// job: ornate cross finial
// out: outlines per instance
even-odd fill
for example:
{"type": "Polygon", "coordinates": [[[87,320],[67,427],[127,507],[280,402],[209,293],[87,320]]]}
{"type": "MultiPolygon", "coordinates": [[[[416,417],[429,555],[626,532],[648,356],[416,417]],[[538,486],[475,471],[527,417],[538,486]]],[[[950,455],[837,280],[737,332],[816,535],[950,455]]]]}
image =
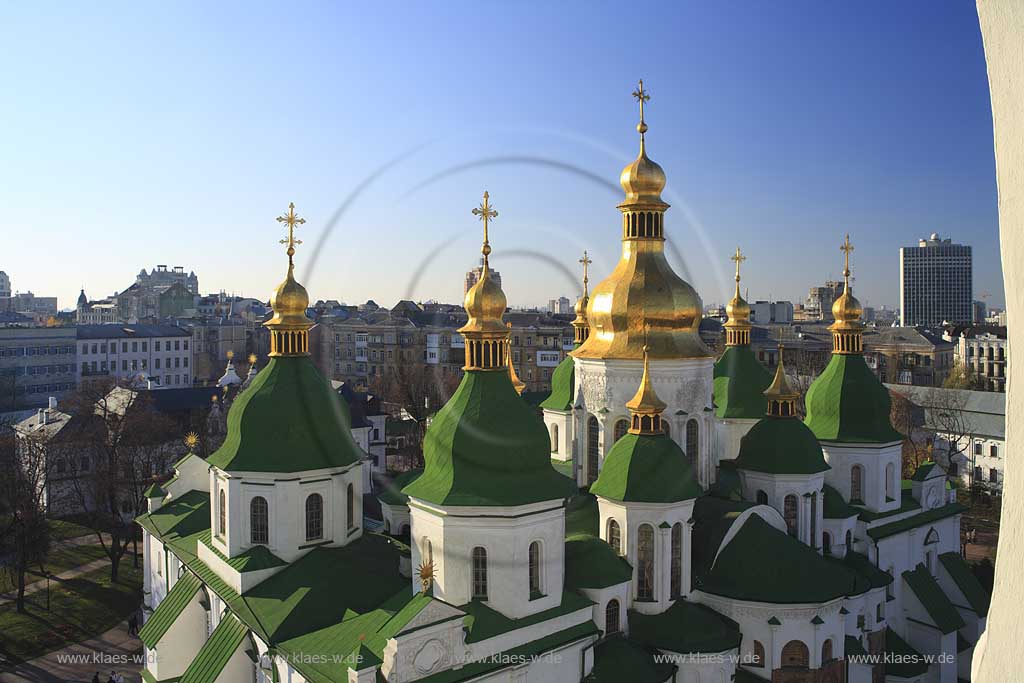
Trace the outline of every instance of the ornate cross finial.
{"type": "Polygon", "coordinates": [[[735,262],[735,279],[737,283],[740,282],[740,264],[747,259],[741,252],[740,247],[737,245],[735,253],[730,259],[735,262]]]}
{"type": "Polygon", "coordinates": [[[588,292],[588,284],[589,280],[588,275],[588,267],[593,261],[588,256],[588,252],[585,250],[582,258],[577,261],[583,265],[583,274],[584,296],[587,296],[588,292]]]}
{"type": "Polygon", "coordinates": [[[472,213],[477,216],[483,221],[484,229],[484,239],[482,249],[485,265],[487,265],[488,257],[491,252],[489,241],[489,221],[497,217],[499,212],[492,209],[489,203],[489,194],[486,190],[483,195],[483,201],[479,207],[472,210],[472,213]]]}
{"type": "Polygon", "coordinates": [[[637,130],[641,135],[642,139],[648,128],[645,122],[644,111],[644,103],[648,101],[651,98],[643,86],[643,81],[641,78],[639,81],[638,88],[631,95],[639,102],[640,112],[640,122],[637,126],[637,130]]]}
{"type": "Polygon", "coordinates": [[[845,258],[843,275],[848,281],[850,274],[849,264],[850,254],[854,249],[853,245],[850,242],[848,233],[847,232],[844,243],[841,245],[840,249],[844,252],[845,258]]]}
{"type": "Polygon", "coordinates": [[[280,240],[280,244],[288,244],[287,250],[290,266],[295,252],[295,245],[303,242],[294,238],[294,228],[305,223],[305,219],[297,216],[294,210],[295,204],[293,202],[289,204],[289,209],[288,213],[276,218],[277,222],[284,224],[288,226],[288,238],[280,240]]]}

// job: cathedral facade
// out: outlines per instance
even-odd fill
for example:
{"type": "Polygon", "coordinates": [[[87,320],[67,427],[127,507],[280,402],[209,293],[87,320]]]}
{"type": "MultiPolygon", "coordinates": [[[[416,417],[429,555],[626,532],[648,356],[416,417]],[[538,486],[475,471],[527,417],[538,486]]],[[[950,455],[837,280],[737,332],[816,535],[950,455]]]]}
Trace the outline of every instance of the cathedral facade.
{"type": "Polygon", "coordinates": [[[190,454],[177,463],[171,481],[149,489],[150,511],[137,520],[144,530],[146,681],[375,682],[542,681],[726,683],[730,681],[942,681],[968,678],[972,651],[985,626],[989,599],[959,554],[960,507],[941,470],[928,462],[903,481],[899,455],[902,438],[889,423],[889,395],[863,362],[861,306],[851,290],[847,239],[844,293],[834,302],[833,358],[807,394],[804,421],[781,359],[773,378],[750,351],[750,307],[739,294],[740,251],[736,250],[736,292],[728,307],[726,350],[717,360],[697,335],[703,306],[694,288],[675,274],[665,258],[665,173],[647,154],[641,82],[640,153],[622,173],[622,259],[590,293],[584,256],[584,294],[576,304],[575,351],[557,368],[542,417],[519,396],[523,386],[511,365],[505,294],[490,268],[489,222],[497,217],[487,194],[475,213],[484,229],[480,275],[466,293],[466,363],[461,384],[425,432],[423,469],[405,474],[378,496],[387,527],[374,531],[363,514],[362,452],[351,436],[349,411],[309,359],[307,292],[294,278],[294,209],[280,219],[289,228],[287,277],[272,296],[271,359],[240,391],[228,410],[224,444],[206,460],[190,454]]]}

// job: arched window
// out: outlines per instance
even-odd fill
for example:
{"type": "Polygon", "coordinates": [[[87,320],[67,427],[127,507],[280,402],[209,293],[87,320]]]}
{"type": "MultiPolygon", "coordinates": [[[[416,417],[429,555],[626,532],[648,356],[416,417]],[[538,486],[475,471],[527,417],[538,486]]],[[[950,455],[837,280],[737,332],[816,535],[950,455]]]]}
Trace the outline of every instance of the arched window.
{"type": "Polygon", "coordinates": [[[817,508],[818,496],[817,492],[812,492],[810,501],[811,505],[810,514],[810,529],[811,533],[810,538],[810,543],[811,547],[817,547],[817,508]]]}
{"type": "Polygon", "coordinates": [[[559,432],[557,424],[552,424],[550,432],[551,448],[551,453],[559,453],[559,432]]]}
{"type": "Polygon", "coordinates": [[[766,492],[762,490],[758,490],[756,493],[756,502],[759,504],[767,505],[769,501],[768,496],[766,492]]]}
{"type": "Polygon", "coordinates": [[[671,587],[670,594],[673,599],[677,598],[681,595],[682,585],[683,526],[678,522],[672,526],[671,537],[671,587]]]}
{"type": "Polygon", "coordinates": [[[781,661],[782,668],[808,668],[809,664],[809,654],[807,646],[802,641],[794,640],[789,642],[782,648],[781,661]]]}
{"type": "Polygon", "coordinates": [[[645,524],[639,527],[637,539],[637,598],[641,600],[654,600],[654,531],[652,526],[645,524]]]}
{"type": "Polygon", "coordinates": [[[621,419],[615,422],[613,434],[613,443],[616,442],[628,432],[630,425],[629,420],[625,419],[621,419]]]}
{"type": "Polygon", "coordinates": [[[621,534],[619,525],[617,521],[613,519],[609,519],[607,525],[607,533],[606,540],[611,547],[617,554],[621,555],[621,534]]]}
{"type": "Polygon", "coordinates": [[[862,483],[863,475],[863,468],[859,465],[854,465],[851,469],[851,492],[850,497],[852,502],[863,503],[863,487],[862,483]]]}
{"type": "Polygon", "coordinates": [[[306,522],[306,540],[310,541],[323,538],[323,500],[319,493],[313,493],[307,497],[305,506],[306,522]]]}
{"type": "Polygon", "coordinates": [[[850,552],[853,551],[853,542],[852,531],[848,530],[846,531],[845,538],[846,552],[850,552]]]}
{"type": "Polygon", "coordinates": [[[223,536],[226,534],[226,519],[227,515],[226,502],[226,495],[224,490],[222,487],[219,492],[219,517],[218,530],[220,535],[223,536]]]}
{"type": "Polygon", "coordinates": [[[833,659],[833,645],[831,639],[826,639],[822,645],[821,656],[821,663],[824,664],[831,662],[833,659]]]}
{"type": "Polygon", "coordinates": [[[894,493],[895,487],[895,467],[893,463],[886,464],[885,473],[885,492],[887,500],[892,500],[896,497],[894,493]]]}
{"type": "Polygon", "coordinates": [[[262,496],[257,496],[252,499],[250,506],[251,544],[267,544],[269,541],[269,513],[267,501],[262,496]]]}
{"type": "Polygon", "coordinates": [[[789,535],[796,537],[798,534],[798,499],[796,495],[791,494],[784,497],[784,506],[783,515],[789,535]]]}
{"type": "Polygon", "coordinates": [[[488,600],[487,551],[481,547],[475,547],[472,551],[472,599],[488,600]]]}
{"type": "Polygon", "coordinates": [[[696,463],[699,454],[698,427],[697,419],[690,419],[686,425],[686,442],[685,453],[696,463]]]}
{"type": "Polygon", "coordinates": [[[356,528],[355,513],[355,502],[354,487],[352,483],[349,483],[347,487],[346,496],[347,520],[347,528],[350,530],[356,528]]]}
{"type": "Polygon", "coordinates": [[[592,484],[597,479],[599,464],[599,425],[596,417],[592,416],[588,419],[587,432],[587,478],[588,484],[592,484]]]}
{"type": "Polygon", "coordinates": [[[535,541],[530,544],[528,552],[529,588],[531,596],[541,593],[541,547],[540,542],[535,541]]]}
{"type": "Polygon", "coordinates": [[[753,643],[752,659],[751,666],[760,667],[765,667],[765,650],[763,645],[760,641],[754,640],[753,643]]]}
{"type": "Polygon", "coordinates": [[[822,537],[822,542],[823,552],[826,556],[831,554],[831,535],[827,532],[823,532],[822,537]]]}
{"type": "Polygon", "coordinates": [[[605,636],[619,632],[620,616],[620,606],[617,599],[611,599],[606,606],[605,613],[605,636]]]}

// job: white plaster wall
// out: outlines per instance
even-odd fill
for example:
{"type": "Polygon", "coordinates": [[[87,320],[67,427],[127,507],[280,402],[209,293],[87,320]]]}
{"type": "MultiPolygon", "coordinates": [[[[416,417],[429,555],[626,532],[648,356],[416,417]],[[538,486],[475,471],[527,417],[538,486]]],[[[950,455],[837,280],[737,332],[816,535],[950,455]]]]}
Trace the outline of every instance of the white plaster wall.
{"type": "Polygon", "coordinates": [[[206,461],[196,455],[189,458],[179,466],[174,469],[178,477],[164,486],[165,490],[170,494],[173,499],[192,490],[210,491],[210,484],[209,467],[206,461]]]}
{"type": "Polygon", "coordinates": [[[824,473],[809,475],[780,475],[744,470],[740,470],[743,486],[744,500],[757,501],[757,491],[764,491],[768,497],[768,504],[784,517],[784,501],[787,496],[794,495],[797,499],[797,538],[806,544],[816,549],[820,549],[823,523],[823,493],[824,473]]]}
{"type": "Polygon", "coordinates": [[[601,631],[603,635],[607,635],[606,624],[606,609],[610,601],[614,599],[619,601],[619,615],[618,630],[625,633],[628,629],[627,611],[631,608],[632,598],[632,582],[626,582],[599,589],[584,588],[579,591],[593,602],[592,615],[593,620],[601,631]]]}
{"type": "Polygon", "coordinates": [[[715,430],[713,442],[714,461],[712,466],[716,466],[723,460],[731,460],[736,458],[739,452],[741,440],[758,421],[757,419],[735,418],[714,418],[715,430]]]}
{"type": "MultiPolygon", "coordinates": [[[[675,680],[679,683],[728,683],[732,681],[735,674],[736,666],[735,662],[739,652],[735,648],[717,653],[680,654],[665,650],[659,650],[664,654],[668,655],[679,668],[675,680]]],[[[752,671],[759,671],[755,667],[752,671]]]]}
{"type": "Polygon", "coordinates": [[[203,594],[200,589],[152,650],[146,647],[147,663],[146,667],[158,681],[180,676],[196,656],[208,637],[207,626],[207,613],[200,603],[200,598],[203,594]]]}
{"type": "Polygon", "coordinates": [[[897,442],[881,446],[855,445],[823,441],[821,445],[825,460],[832,468],[825,473],[825,482],[840,492],[847,501],[851,501],[851,472],[854,465],[860,465],[862,469],[862,498],[865,508],[875,512],[886,512],[898,509],[901,505],[900,475],[901,455],[901,444],[897,442]],[[890,493],[891,500],[887,500],[886,489],[886,467],[889,463],[893,466],[890,493]]]}
{"type": "Polygon", "coordinates": [[[573,427],[572,411],[559,411],[544,409],[543,414],[544,422],[551,440],[551,456],[553,460],[568,461],[572,459],[573,427]],[[557,440],[552,438],[552,426],[557,426],[558,433],[557,440]]]}
{"type": "Polygon", "coordinates": [[[408,505],[392,506],[381,502],[382,517],[385,524],[385,532],[394,535],[401,535],[401,529],[403,525],[411,528],[410,513],[408,505]]]}

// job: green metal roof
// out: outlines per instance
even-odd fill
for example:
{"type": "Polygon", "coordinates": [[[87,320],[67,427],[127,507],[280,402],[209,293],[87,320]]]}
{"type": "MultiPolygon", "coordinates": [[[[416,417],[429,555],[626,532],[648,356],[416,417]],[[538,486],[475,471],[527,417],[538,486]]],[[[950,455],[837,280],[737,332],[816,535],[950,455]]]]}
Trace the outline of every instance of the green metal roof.
{"type": "Polygon", "coordinates": [[[677,667],[670,663],[660,663],[655,661],[651,651],[620,635],[605,638],[594,647],[594,662],[591,674],[584,679],[584,683],[621,683],[625,681],[632,683],[661,683],[671,680],[677,667]]]}
{"type": "Polygon", "coordinates": [[[469,615],[467,622],[467,634],[465,640],[467,644],[477,643],[507,633],[592,607],[594,603],[582,595],[566,590],[563,594],[559,605],[531,615],[516,619],[510,618],[495,610],[482,602],[475,600],[457,607],[469,615]]]}
{"type": "Polygon", "coordinates": [[[858,515],[860,511],[848,503],[837,490],[826,483],[823,487],[823,516],[827,519],[845,519],[858,515]]]}
{"type": "Polygon", "coordinates": [[[588,493],[579,493],[567,502],[565,514],[565,530],[566,536],[582,535],[599,536],[599,508],[596,497],[588,493]]]}
{"type": "Polygon", "coordinates": [[[209,494],[203,491],[194,490],[177,496],[154,512],[141,515],[135,519],[144,528],[163,542],[173,546],[184,543],[185,551],[195,555],[193,537],[210,527],[209,494]]]}
{"type": "Polygon", "coordinates": [[[262,570],[286,565],[287,562],[273,554],[266,546],[258,545],[252,547],[234,557],[228,557],[211,544],[211,533],[208,528],[200,536],[199,541],[236,571],[243,573],[262,570]]]}
{"type": "Polygon", "coordinates": [[[546,427],[534,410],[519,398],[506,372],[467,371],[457,390],[435,417],[425,436],[424,445],[425,469],[423,475],[404,488],[403,493],[439,505],[470,506],[511,506],[568,498],[575,490],[574,482],[555,471],[550,462],[550,443],[546,427]]]}
{"type": "Polygon", "coordinates": [[[773,603],[820,603],[846,596],[860,595],[870,589],[868,581],[840,563],[823,558],[815,551],[803,543],[772,526],[758,515],[752,514],[744,521],[742,526],[719,553],[710,571],[702,577],[697,576],[696,587],[706,592],[736,599],[773,603]]]}
{"type": "Polygon", "coordinates": [[[990,607],[991,596],[981,584],[971,570],[964,559],[956,551],[939,555],[939,559],[942,565],[966,598],[972,610],[981,617],[986,617],[990,607]]]}
{"type": "Polygon", "coordinates": [[[178,618],[200,589],[202,583],[192,574],[187,572],[178,579],[139,632],[139,638],[148,648],[154,648],[178,618]]]}
{"type": "Polygon", "coordinates": [[[676,442],[663,433],[654,435],[626,433],[614,444],[605,459],[598,478],[590,487],[590,493],[611,500],[630,502],[669,503],[696,498],[702,494],[702,490],[697,482],[690,459],[683,452],[676,442]]]}
{"type": "Polygon", "coordinates": [[[825,460],[819,443],[813,432],[795,417],[764,417],[751,428],[741,440],[739,452],[735,460],[736,467],[746,470],[776,474],[811,474],[823,472],[831,469],[825,460]]]}
{"type": "Polygon", "coordinates": [[[230,614],[226,614],[222,619],[186,670],[178,683],[214,683],[242,642],[248,632],[246,626],[230,614]]]}
{"type": "Polygon", "coordinates": [[[353,440],[344,402],[317,370],[308,356],[293,357],[275,357],[258,373],[249,386],[235,400],[228,412],[226,441],[208,460],[209,464],[226,471],[277,472],[296,472],[346,466],[361,460],[363,453],[353,440]]]}
{"type": "Polygon", "coordinates": [[[916,482],[921,482],[926,481],[937,464],[933,461],[929,460],[922,463],[918,466],[911,478],[911,481],[916,482]]]}
{"type": "Polygon", "coordinates": [[[754,353],[749,346],[729,346],[715,364],[713,374],[713,392],[716,416],[720,418],[761,418],[767,413],[767,401],[763,393],[772,382],[772,375],[756,358],[754,353]]]}
{"type": "Polygon", "coordinates": [[[903,571],[902,577],[921,603],[938,628],[946,635],[966,625],[962,617],[923,564],[918,564],[914,570],[903,571]]]}
{"type": "Polygon", "coordinates": [[[680,654],[703,653],[719,653],[739,646],[741,636],[738,624],[707,606],[680,599],[675,601],[664,613],[647,615],[631,610],[628,614],[631,638],[643,645],[680,654]]]}
{"type": "Polygon", "coordinates": [[[624,558],[620,556],[603,540],[591,535],[575,535],[567,538],[565,544],[565,586],[572,589],[583,588],[602,588],[627,582],[632,579],[633,568],[624,558]]]}
{"type": "Polygon", "coordinates": [[[909,678],[924,674],[928,669],[928,665],[925,661],[923,656],[912,647],[888,626],[885,632],[885,652],[894,655],[884,664],[886,676],[894,676],[902,678],[909,678]]]}
{"type": "Polygon", "coordinates": [[[377,495],[380,502],[391,506],[400,507],[405,506],[408,501],[408,496],[401,490],[406,486],[420,477],[423,473],[423,469],[414,469],[400,474],[382,488],[377,495]]]}
{"type": "Polygon", "coordinates": [[[575,383],[574,358],[568,354],[556,368],[551,377],[551,391],[548,397],[539,404],[541,408],[560,411],[566,411],[571,410],[574,397],[575,383]]]}
{"type": "Polygon", "coordinates": [[[165,497],[167,492],[157,483],[153,483],[143,491],[143,496],[147,498],[161,498],[165,497]]]}
{"type": "Polygon", "coordinates": [[[886,443],[902,440],[903,436],[892,427],[890,420],[890,394],[866,364],[862,355],[833,354],[830,362],[808,390],[806,398],[807,417],[804,421],[820,441],[862,443],[886,443]]]}
{"type": "Polygon", "coordinates": [[[875,566],[865,555],[848,550],[842,561],[847,566],[858,573],[869,581],[872,588],[881,588],[889,585],[893,583],[895,579],[891,575],[875,566]]]}
{"type": "Polygon", "coordinates": [[[968,509],[963,505],[958,503],[953,503],[926,511],[910,517],[886,524],[874,527],[868,527],[867,534],[876,541],[894,535],[955,515],[961,514],[968,509]]]}

